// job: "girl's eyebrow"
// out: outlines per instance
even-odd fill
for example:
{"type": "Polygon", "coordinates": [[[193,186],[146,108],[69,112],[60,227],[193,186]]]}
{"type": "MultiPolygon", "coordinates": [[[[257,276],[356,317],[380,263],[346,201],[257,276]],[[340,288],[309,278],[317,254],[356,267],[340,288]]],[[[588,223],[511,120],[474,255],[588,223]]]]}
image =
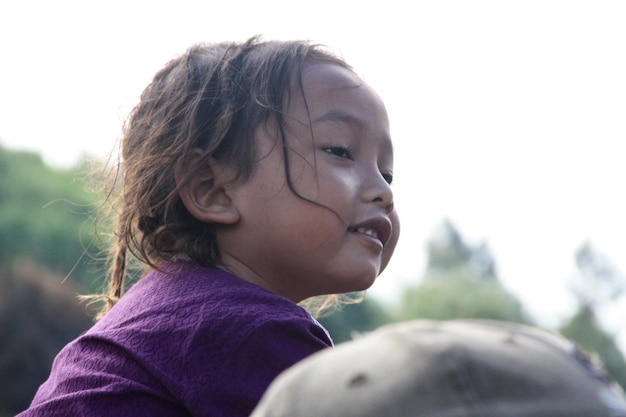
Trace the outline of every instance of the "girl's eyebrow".
{"type": "MultiPolygon", "coordinates": [[[[316,119],[311,121],[311,125],[327,123],[340,123],[355,127],[361,130],[367,130],[366,124],[364,120],[351,114],[346,112],[333,110],[326,113],[316,119]]],[[[382,139],[382,149],[393,154],[393,145],[390,137],[385,135],[382,139]]]]}
{"type": "Polygon", "coordinates": [[[363,120],[351,114],[345,112],[339,111],[329,111],[311,122],[313,124],[325,123],[327,122],[342,123],[355,126],[361,129],[365,130],[365,124],[363,120]]]}

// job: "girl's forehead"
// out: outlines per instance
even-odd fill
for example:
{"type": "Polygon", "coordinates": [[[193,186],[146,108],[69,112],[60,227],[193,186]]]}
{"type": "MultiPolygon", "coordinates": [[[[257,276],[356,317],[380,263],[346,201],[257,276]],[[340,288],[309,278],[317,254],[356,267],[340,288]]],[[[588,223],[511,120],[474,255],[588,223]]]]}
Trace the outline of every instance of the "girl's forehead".
{"type": "Polygon", "coordinates": [[[383,113],[386,119],[386,109],[382,100],[374,90],[357,75],[349,69],[333,63],[317,63],[305,67],[302,73],[301,91],[306,109],[313,120],[322,116],[324,112],[334,110],[356,115],[360,113],[376,110],[383,113]]]}
{"type": "Polygon", "coordinates": [[[302,85],[305,91],[307,90],[323,88],[328,89],[355,88],[365,85],[363,81],[353,72],[349,69],[334,63],[322,63],[311,64],[305,67],[302,72],[302,85]]]}
{"type": "Polygon", "coordinates": [[[386,155],[393,155],[393,150],[388,117],[384,103],[375,91],[358,76],[349,69],[333,63],[317,63],[307,67],[302,71],[301,88],[290,101],[286,110],[288,114],[287,119],[293,123],[292,128],[297,129],[301,128],[310,129],[321,138],[357,137],[364,143],[370,140],[372,147],[379,150],[386,155]]]}

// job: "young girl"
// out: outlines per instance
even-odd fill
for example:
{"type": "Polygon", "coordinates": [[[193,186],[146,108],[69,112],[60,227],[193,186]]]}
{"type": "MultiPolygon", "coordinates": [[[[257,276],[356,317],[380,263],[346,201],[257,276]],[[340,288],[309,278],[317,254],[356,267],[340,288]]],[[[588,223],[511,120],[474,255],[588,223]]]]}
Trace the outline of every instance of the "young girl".
{"type": "Polygon", "coordinates": [[[110,288],[102,317],[90,330],[62,350],[55,361],[49,378],[39,389],[30,408],[20,416],[248,416],[271,381],[286,368],[305,357],[333,344],[325,331],[298,303],[319,296],[366,290],[389,262],[400,231],[391,191],[393,156],[386,110],[380,98],[342,60],[319,47],[305,42],[262,41],[255,38],[246,42],[195,46],[159,71],[131,115],[122,141],[122,162],[112,191],[120,191],[115,203],[117,230],[110,288]],[[122,296],[128,263],[134,257],[145,266],[145,275],[122,296]]]}

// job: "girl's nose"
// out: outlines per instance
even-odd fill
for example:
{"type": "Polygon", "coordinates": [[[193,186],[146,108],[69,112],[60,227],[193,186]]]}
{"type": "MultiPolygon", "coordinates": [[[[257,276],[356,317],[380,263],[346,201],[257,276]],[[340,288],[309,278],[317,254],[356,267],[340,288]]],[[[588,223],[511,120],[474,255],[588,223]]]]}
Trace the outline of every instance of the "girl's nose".
{"type": "Polygon", "coordinates": [[[386,215],[393,211],[393,192],[390,185],[384,177],[378,172],[377,172],[370,175],[368,175],[364,192],[363,194],[365,202],[372,202],[378,205],[385,210],[386,215]]]}

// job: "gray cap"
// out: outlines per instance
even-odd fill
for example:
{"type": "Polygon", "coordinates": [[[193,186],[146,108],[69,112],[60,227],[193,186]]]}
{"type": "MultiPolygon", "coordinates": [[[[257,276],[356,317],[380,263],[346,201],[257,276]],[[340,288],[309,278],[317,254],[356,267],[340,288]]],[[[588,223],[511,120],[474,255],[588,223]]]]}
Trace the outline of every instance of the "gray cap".
{"type": "Polygon", "coordinates": [[[600,369],[571,343],[557,334],[532,327],[493,321],[450,321],[442,322],[419,320],[386,326],[361,338],[315,354],[281,374],[270,387],[251,417],[551,417],[626,417],[626,399],[621,389],[600,369]]]}

